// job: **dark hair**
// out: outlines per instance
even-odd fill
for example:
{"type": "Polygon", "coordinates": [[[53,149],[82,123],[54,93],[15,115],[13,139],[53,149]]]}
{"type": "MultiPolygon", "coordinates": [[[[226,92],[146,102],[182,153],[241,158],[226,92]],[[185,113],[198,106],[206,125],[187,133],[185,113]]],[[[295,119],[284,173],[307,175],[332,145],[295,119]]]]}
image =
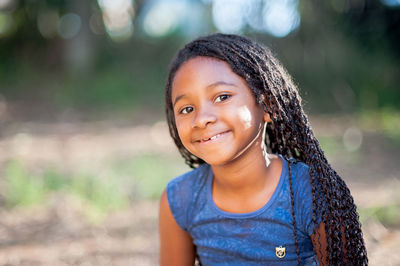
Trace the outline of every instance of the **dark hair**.
{"type": "MultiPolygon", "coordinates": [[[[245,80],[249,86],[257,101],[271,117],[272,123],[267,124],[265,141],[268,152],[279,153],[289,161],[289,179],[291,192],[292,216],[293,229],[299,265],[300,259],[296,230],[296,222],[293,207],[293,194],[290,167],[294,160],[306,163],[309,167],[310,182],[312,187],[313,215],[314,228],[318,228],[317,217],[321,217],[325,226],[327,245],[327,265],[368,265],[368,260],[364,243],[358,214],[352,197],[346,184],[329,164],[312,130],[307,117],[303,110],[297,89],[290,76],[273,55],[269,49],[245,37],[222,34],[215,34],[196,39],[180,50],[171,65],[166,87],[166,112],[170,133],[186,163],[193,168],[205,162],[187,151],[179,138],[175,121],[171,96],[171,87],[175,75],[182,64],[192,58],[200,56],[218,59],[228,63],[234,72],[245,80]]],[[[314,234],[313,243],[319,243],[320,234],[314,234]]],[[[321,252],[321,244],[318,248],[314,247],[315,252],[321,252]]]]}

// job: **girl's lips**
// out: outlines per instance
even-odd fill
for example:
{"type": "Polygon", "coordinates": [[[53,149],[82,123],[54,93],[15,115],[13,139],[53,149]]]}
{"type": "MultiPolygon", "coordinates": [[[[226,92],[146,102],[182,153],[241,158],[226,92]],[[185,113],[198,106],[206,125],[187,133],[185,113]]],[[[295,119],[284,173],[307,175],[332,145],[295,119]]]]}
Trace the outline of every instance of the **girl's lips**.
{"type": "Polygon", "coordinates": [[[205,139],[197,140],[196,142],[200,143],[201,144],[205,143],[209,143],[219,139],[219,138],[224,136],[228,133],[230,132],[228,131],[224,131],[226,132],[222,132],[212,136],[212,137],[205,139]]]}

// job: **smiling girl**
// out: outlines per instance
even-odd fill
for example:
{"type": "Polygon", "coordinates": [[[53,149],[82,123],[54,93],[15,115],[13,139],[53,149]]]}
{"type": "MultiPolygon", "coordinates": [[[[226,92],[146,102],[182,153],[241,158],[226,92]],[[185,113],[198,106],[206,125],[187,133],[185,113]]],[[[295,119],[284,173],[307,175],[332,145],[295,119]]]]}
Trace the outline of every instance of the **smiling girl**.
{"type": "Polygon", "coordinates": [[[233,35],[215,34],[198,39],[186,45],[178,54],[171,67],[166,88],[166,112],[171,135],[187,164],[195,169],[170,181],[161,198],[159,220],[159,227],[161,244],[160,255],[161,265],[193,265],[196,259],[203,265],[364,265],[368,263],[360,225],[353,199],[345,183],[330,166],[312,130],[301,105],[301,99],[290,77],[268,49],[247,38],[233,35]]]}

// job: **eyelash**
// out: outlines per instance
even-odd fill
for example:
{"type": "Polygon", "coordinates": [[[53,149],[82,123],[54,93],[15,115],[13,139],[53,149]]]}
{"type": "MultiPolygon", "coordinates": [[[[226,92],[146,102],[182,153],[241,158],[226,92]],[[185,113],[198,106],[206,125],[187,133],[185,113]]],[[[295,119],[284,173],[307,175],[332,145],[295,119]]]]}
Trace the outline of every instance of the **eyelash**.
{"type": "MultiPolygon", "coordinates": [[[[225,101],[231,97],[231,95],[227,94],[222,94],[218,96],[217,96],[214,101],[215,102],[221,102],[225,101]],[[218,100],[219,99],[221,100],[218,100]]],[[[179,112],[179,114],[188,114],[192,112],[194,108],[190,106],[189,106],[182,108],[179,112]],[[189,112],[188,109],[191,109],[189,112]]]]}
{"type": "Polygon", "coordinates": [[[180,114],[187,114],[191,112],[190,110],[190,112],[186,111],[186,113],[184,111],[190,108],[193,110],[193,107],[189,106],[182,108],[179,112],[180,114]]]}
{"type": "Polygon", "coordinates": [[[222,94],[218,96],[217,96],[215,100],[215,102],[221,102],[226,100],[230,98],[232,96],[228,94],[222,94]],[[220,101],[217,101],[217,99],[220,99],[220,101]],[[225,97],[223,100],[222,97],[225,97]]]}

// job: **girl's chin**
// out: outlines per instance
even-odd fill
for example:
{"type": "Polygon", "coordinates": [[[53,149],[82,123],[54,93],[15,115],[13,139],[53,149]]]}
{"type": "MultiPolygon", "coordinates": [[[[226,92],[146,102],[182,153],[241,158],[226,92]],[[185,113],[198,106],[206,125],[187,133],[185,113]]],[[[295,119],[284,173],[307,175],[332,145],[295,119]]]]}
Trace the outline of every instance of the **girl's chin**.
{"type": "Polygon", "coordinates": [[[222,155],[223,154],[215,154],[212,156],[208,156],[198,157],[200,158],[208,164],[212,166],[222,166],[227,165],[232,162],[234,161],[233,156],[230,156],[226,154],[222,155]]]}

